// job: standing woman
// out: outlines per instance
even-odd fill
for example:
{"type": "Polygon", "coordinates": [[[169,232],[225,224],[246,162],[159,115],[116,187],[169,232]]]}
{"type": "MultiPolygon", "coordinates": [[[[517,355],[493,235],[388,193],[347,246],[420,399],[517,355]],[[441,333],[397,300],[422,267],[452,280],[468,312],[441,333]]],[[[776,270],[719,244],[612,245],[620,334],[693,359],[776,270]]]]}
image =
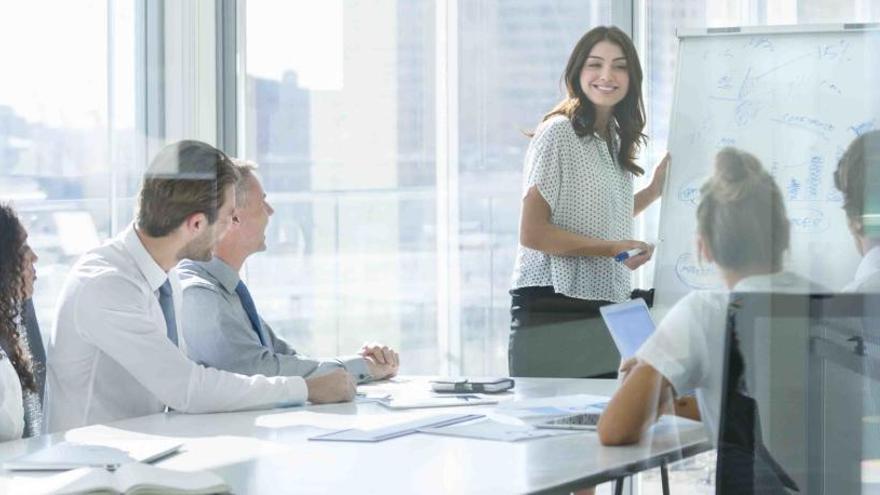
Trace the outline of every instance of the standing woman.
{"type": "Polygon", "coordinates": [[[654,246],[633,239],[633,218],[660,196],[668,165],[668,154],[659,165],[649,186],[633,195],[633,177],[645,173],[634,161],[644,140],[645,113],[641,92],[642,72],[636,50],[630,38],[618,28],[601,26],[588,31],[573,48],[564,75],[568,96],[549,112],[535,131],[525,158],[524,194],[520,228],[520,244],[513,275],[509,361],[511,376],[614,377],[620,358],[597,309],[602,305],[629,300],[632,292],[631,271],[650,260],[654,246]],[[622,263],[614,260],[614,255],[633,249],[644,251],[622,263]]]}
{"type": "Polygon", "coordinates": [[[39,434],[41,427],[41,407],[37,384],[23,322],[25,301],[32,296],[36,276],[34,267],[37,257],[27,243],[27,234],[9,205],[0,205],[0,442],[39,434]]]}

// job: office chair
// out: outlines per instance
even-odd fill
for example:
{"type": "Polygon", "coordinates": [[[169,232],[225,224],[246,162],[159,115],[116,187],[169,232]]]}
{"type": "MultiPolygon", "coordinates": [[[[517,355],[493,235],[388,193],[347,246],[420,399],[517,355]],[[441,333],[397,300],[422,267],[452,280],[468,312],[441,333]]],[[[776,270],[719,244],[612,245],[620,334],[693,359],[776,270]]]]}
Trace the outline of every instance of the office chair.
{"type": "Polygon", "coordinates": [[[877,402],[864,400],[866,392],[869,400],[874,394],[872,371],[877,371],[876,338],[879,318],[871,317],[872,312],[880,316],[880,297],[855,294],[809,294],[733,293],[728,307],[716,473],[716,494],[859,493],[863,437],[862,418],[877,402]]]}

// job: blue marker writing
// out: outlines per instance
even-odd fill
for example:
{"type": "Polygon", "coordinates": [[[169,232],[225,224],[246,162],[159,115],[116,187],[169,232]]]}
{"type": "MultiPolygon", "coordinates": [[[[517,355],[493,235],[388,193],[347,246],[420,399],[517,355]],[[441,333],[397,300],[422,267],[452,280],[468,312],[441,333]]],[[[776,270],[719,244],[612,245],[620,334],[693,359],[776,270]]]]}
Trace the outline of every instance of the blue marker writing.
{"type": "Polygon", "coordinates": [[[622,262],[633,256],[639,255],[645,252],[642,248],[634,248],[620,253],[615,256],[614,259],[619,262],[622,262]]]}

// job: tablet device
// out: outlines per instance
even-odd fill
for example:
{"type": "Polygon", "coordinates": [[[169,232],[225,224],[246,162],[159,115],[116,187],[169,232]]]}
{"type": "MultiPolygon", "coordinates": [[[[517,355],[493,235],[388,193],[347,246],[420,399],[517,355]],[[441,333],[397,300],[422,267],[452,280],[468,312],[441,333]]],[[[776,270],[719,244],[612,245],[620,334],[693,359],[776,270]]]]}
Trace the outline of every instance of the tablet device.
{"type": "Polygon", "coordinates": [[[655,327],[644,299],[638,298],[623,303],[613,304],[600,307],[600,313],[620,353],[622,359],[633,357],[638,349],[654,331],[655,327]]]}

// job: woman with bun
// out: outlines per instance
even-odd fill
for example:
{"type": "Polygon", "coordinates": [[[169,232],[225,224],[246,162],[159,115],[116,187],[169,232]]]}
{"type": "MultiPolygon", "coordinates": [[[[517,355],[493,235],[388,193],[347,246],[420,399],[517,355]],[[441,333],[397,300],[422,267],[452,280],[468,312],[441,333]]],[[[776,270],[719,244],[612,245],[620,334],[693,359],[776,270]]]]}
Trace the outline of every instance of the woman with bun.
{"type": "MultiPolygon", "coordinates": [[[[622,364],[620,373],[625,373],[621,385],[603,413],[598,425],[600,441],[606,445],[618,445],[638,442],[643,434],[662,412],[669,412],[702,421],[712,439],[717,440],[726,331],[726,320],[730,291],[696,291],[680,300],[659,324],[655,332],[641,347],[634,358],[622,364]],[[697,398],[679,396],[693,390],[697,398]]],[[[806,293],[822,290],[806,279],[783,268],[783,259],[790,243],[790,229],[780,189],[754,155],[732,148],[724,148],[717,154],[714,175],[701,187],[701,200],[697,210],[698,250],[703,260],[717,264],[728,290],[738,292],[763,292],[806,293]]]]}

